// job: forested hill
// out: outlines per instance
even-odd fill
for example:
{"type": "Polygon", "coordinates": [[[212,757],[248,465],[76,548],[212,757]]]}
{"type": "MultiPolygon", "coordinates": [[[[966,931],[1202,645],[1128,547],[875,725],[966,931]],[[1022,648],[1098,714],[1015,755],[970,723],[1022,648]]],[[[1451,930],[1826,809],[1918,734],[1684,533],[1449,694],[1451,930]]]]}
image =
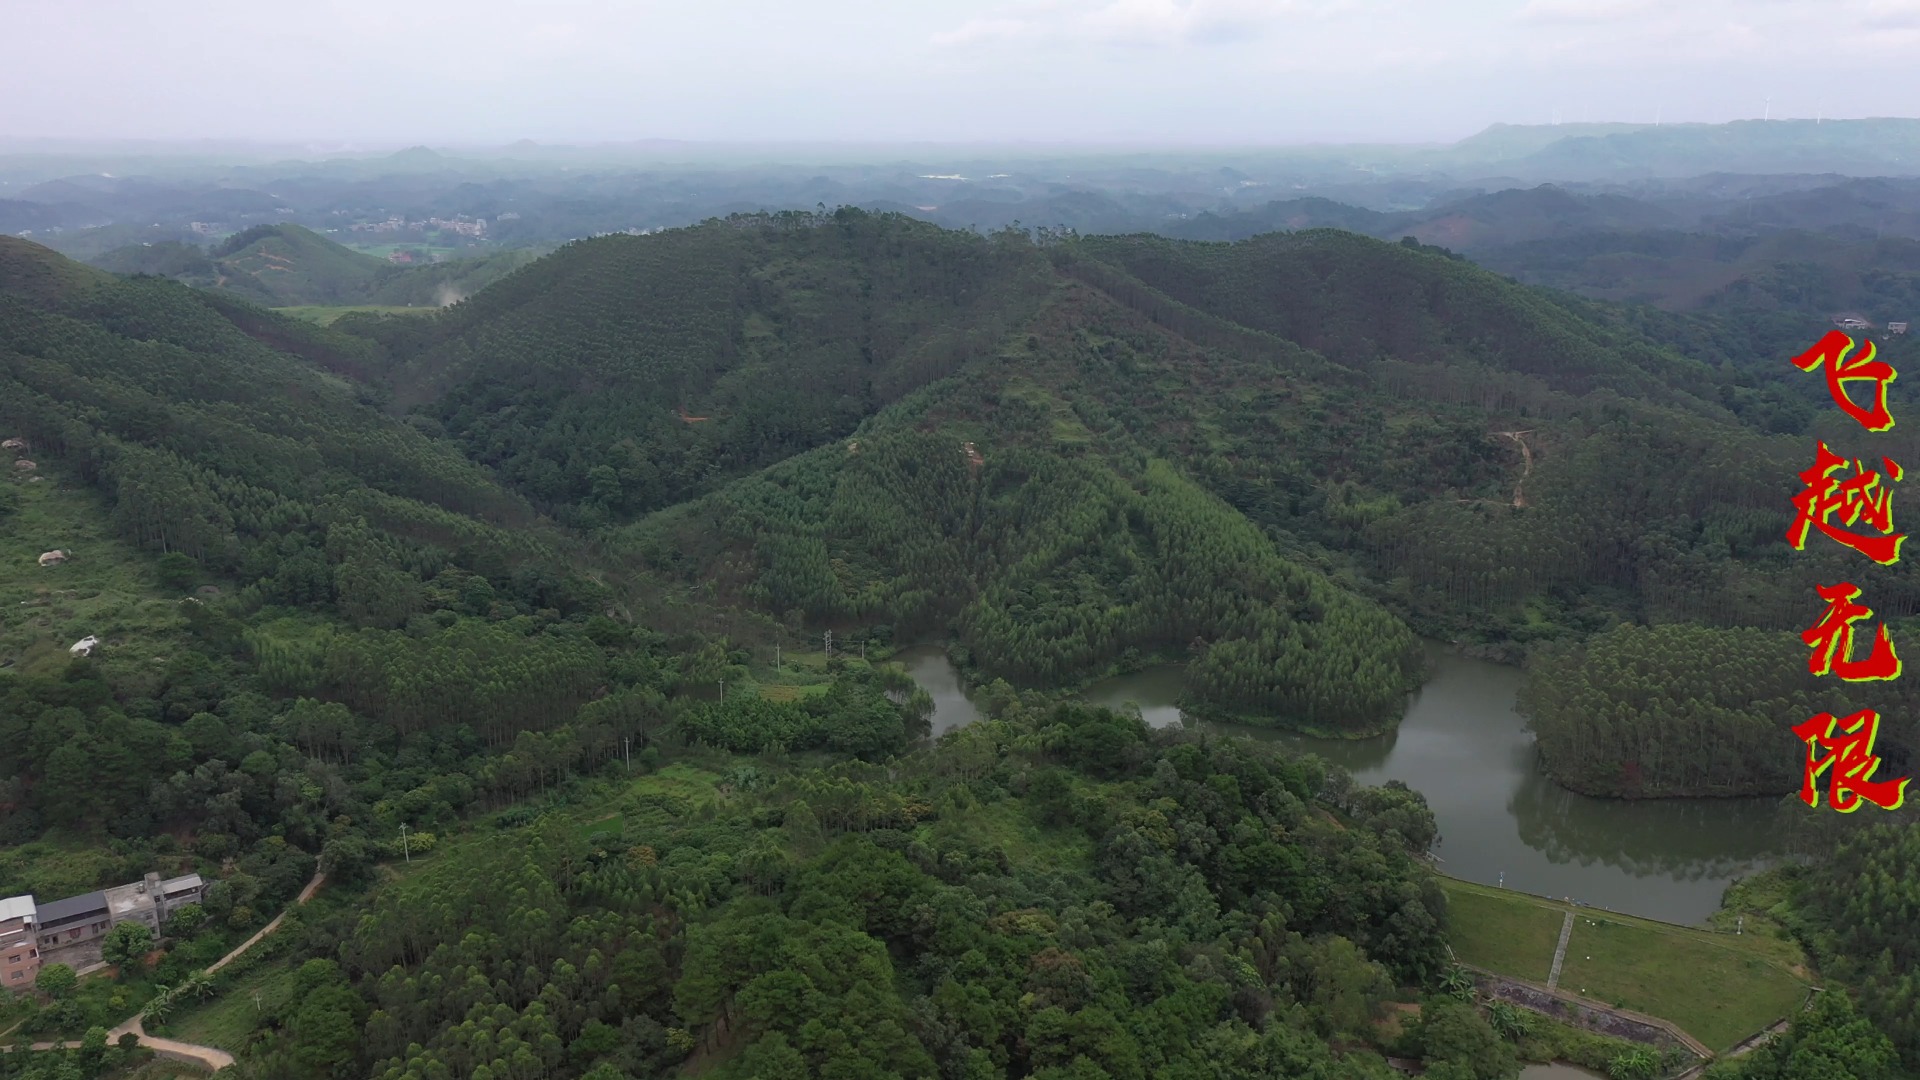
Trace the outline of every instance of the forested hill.
{"type": "MultiPolygon", "coordinates": [[[[396,793],[458,775],[433,801],[455,806],[522,797],[548,777],[600,763],[658,709],[683,651],[705,685],[728,658],[696,637],[675,643],[606,616],[658,591],[637,588],[453,448],[380,411],[361,388],[328,372],[383,367],[378,346],[160,278],[115,278],[22,240],[0,238],[0,436],[8,442],[0,482],[0,601],[0,853],[33,842],[48,828],[129,838],[152,860],[151,837],[177,826],[248,868],[234,887],[235,927],[297,888],[323,843],[364,844],[389,778],[396,793]],[[281,867],[268,888],[255,877],[284,853],[305,860],[306,871],[281,867]],[[89,637],[97,643],[84,659],[68,648],[89,637]]],[[[63,895],[103,883],[42,866],[0,858],[0,892],[63,895]]],[[[650,625],[672,629],[671,610],[650,625]]]]}
{"type": "MultiPolygon", "coordinates": [[[[165,457],[132,481],[179,492],[220,486],[207,471],[253,488],[270,503],[372,493],[472,518],[495,528],[524,528],[535,516],[524,501],[498,488],[485,472],[404,425],[365,407],[356,391],[260,339],[276,339],[328,367],[375,367],[380,347],[156,278],[121,279],[80,265],[27,241],[0,237],[0,309],[6,315],[1,341],[9,390],[0,405],[8,432],[110,479],[122,455],[165,457]]],[[[215,554],[227,540],[228,519],[212,504],[192,500],[154,507],[152,527],[177,533],[171,544],[197,557],[215,554]]]]}
{"type": "MultiPolygon", "coordinates": [[[[1715,327],[1676,316],[1656,324],[1678,347],[1644,334],[1645,318],[1519,286],[1433,249],[1322,230],[1230,244],[946,232],[908,219],[846,211],[738,218],[646,237],[613,237],[574,244],[434,320],[351,319],[335,325],[383,344],[397,396],[545,510],[584,530],[616,525],[615,549],[798,627],[891,625],[898,633],[954,630],[983,672],[1039,682],[1079,679],[1154,655],[1189,662],[1197,706],[1262,721],[1366,731],[1391,715],[1414,678],[1407,629],[1512,645],[1599,629],[1619,619],[1796,629],[1810,579],[1844,562],[1838,549],[1785,556],[1783,479],[1803,469],[1809,428],[1850,446],[1819,384],[1786,365],[1732,364],[1715,327]]],[[[1920,611],[1920,593],[1897,567],[1875,600],[1894,616],[1920,611]]],[[[1773,774],[1728,781],[1770,788],[1773,774]]]]}
{"type": "MultiPolygon", "coordinates": [[[[611,601],[606,585],[587,579],[570,541],[458,452],[367,405],[361,390],[312,366],[314,361],[345,370],[377,366],[377,346],[157,278],[120,279],[82,266],[26,241],[0,238],[0,429],[25,445],[10,450],[4,521],[10,558],[29,565],[40,551],[67,550],[85,575],[122,565],[118,550],[164,553],[175,591],[214,581],[238,592],[223,603],[176,603],[158,621],[86,618],[70,594],[39,589],[5,643],[6,661],[30,676],[56,661],[44,637],[58,634],[60,646],[91,633],[127,650],[107,650],[107,670],[124,672],[175,624],[196,626],[214,655],[263,665],[279,690],[388,702],[387,678],[409,668],[416,683],[426,670],[383,636],[440,607],[448,610],[439,629],[458,630],[458,612],[599,611],[611,601]],[[372,652],[355,661],[312,636],[258,636],[271,614],[317,610],[372,652]]],[[[7,773],[40,778],[52,742],[31,753],[10,737],[7,773]]]]}
{"type": "Polygon", "coordinates": [[[116,248],[91,260],[93,265],[120,274],[149,274],[172,278],[194,287],[221,290],[267,306],[336,305],[375,305],[436,307],[453,303],[532,260],[533,252],[510,251],[422,266],[398,265],[355,251],[299,225],[273,224],[246,229],[207,249],[174,240],[116,248]]]}
{"type": "Polygon", "coordinates": [[[900,218],[847,214],[823,226],[808,214],[711,223],[648,237],[616,236],[578,242],[493,286],[431,324],[388,322],[389,343],[402,359],[392,374],[399,400],[435,417],[481,461],[544,504],[591,507],[617,518],[670,504],[844,434],[879,407],[996,349],[1035,309],[1054,281],[1048,264],[1030,244],[988,240],[900,218]]]}
{"type": "Polygon", "coordinates": [[[1380,361],[1440,371],[1460,384],[1499,379],[1509,400],[1604,389],[1647,400],[1682,398],[1688,412],[1721,420],[1751,404],[1739,376],[1692,362],[1618,322],[1431,253],[1328,230],[1227,244],[1184,243],[1151,237],[1096,238],[1039,248],[1012,231],[984,238],[903,218],[844,210],[831,215],[795,214],[736,218],[645,237],[615,236],[577,242],[431,321],[353,318],[336,327],[382,340],[396,359],[390,376],[398,401],[436,419],[480,459],[543,505],[591,509],[615,521],[681,501],[724,480],[833,440],[907,392],[998,354],[1069,284],[1088,285],[1152,321],[1183,320],[1175,331],[1209,348],[1289,357],[1335,380],[1378,376],[1380,361]]]}

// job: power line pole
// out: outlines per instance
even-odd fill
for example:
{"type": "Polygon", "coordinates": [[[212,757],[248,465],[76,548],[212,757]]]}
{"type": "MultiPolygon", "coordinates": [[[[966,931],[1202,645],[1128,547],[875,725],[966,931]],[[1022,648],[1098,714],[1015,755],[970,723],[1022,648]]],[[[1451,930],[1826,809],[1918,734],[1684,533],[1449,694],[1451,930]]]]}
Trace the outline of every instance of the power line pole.
{"type": "Polygon", "coordinates": [[[403,841],[403,854],[407,862],[410,866],[410,846],[408,840],[408,826],[403,823],[400,827],[403,841]]]}
{"type": "Polygon", "coordinates": [[[630,747],[631,740],[630,736],[623,738],[624,751],[623,749],[625,767],[630,771],[631,763],[630,747]]]}

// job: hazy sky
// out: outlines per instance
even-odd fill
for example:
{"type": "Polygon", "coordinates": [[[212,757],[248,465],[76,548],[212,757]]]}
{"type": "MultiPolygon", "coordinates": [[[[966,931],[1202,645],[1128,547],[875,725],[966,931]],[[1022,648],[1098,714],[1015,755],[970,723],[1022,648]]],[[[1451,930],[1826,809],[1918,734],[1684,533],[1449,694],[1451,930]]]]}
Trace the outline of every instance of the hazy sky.
{"type": "Polygon", "coordinates": [[[1920,116],[1920,0],[661,0],[301,0],[19,0],[4,13],[8,51],[0,76],[0,136],[311,139],[433,143],[634,139],[960,141],[1036,140],[1267,143],[1309,140],[1454,140],[1496,122],[1616,120],[1720,121],[1761,116],[1770,95],[1773,117],[1920,116]]]}

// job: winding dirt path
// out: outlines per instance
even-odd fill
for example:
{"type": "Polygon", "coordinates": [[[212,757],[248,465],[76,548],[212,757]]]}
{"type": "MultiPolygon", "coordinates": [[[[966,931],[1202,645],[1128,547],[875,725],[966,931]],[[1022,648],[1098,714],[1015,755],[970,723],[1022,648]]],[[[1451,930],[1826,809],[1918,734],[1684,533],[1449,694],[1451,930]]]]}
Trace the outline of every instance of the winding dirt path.
{"type": "MultiPolygon", "coordinates": [[[[108,1032],[108,1043],[113,1046],[123,1034],[133,1034],[140,1045],[154,1051],[157,1056],[171,1060],[203,1066],[213,1073],[231,1066],[236,1062],[231,1053],[216,1047],[187,1043],[145,1033],[142,1015],[137,1013],[108,1032]]],[[[211,974],[230,964],[280,927],[290,909],[308,902],[324,882],[325,874],[316,872],[290,906],[248,939],[206,969],[203,974],[211,974]]],[[[82,1044],[78,1041],[33,1043],[31,1050],[78,1049],[82,1044]]],[[[12,1049],[0,1046],[0,1053],[12,1049]]]]}
{"type": "Polygon", "coordinates": [[[1512,506],[1517,509],[1526,507],[1523,491],[1524,483],[1530,475],[1533,464],[1531,449],[1524,436],[1532,434],[1532,430],[1526,431],[1505,431],[1496,433],[1511,438],[1519,445],[1523,455],[1523,471],[1515,486],[1512,506]]]}
{"type": "Polygon", "coordinates": [[[206,969],[205,974],[211,974],[230,964],[263,939],[277,930],[287,915],[287,911],[307,903],[317,891],[324,881],[324,874],[317,872],[305,886],[288,909],[284,910],[259,931],[206,969]]]}

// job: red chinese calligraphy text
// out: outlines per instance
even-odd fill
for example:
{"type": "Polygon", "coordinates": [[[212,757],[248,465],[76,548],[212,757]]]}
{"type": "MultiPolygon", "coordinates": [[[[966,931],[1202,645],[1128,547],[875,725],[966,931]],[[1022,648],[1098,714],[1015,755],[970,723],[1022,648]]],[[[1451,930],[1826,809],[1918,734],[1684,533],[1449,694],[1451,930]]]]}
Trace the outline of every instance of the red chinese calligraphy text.
{"type": "Polygon", "coordinates": [[[1893,428],[1894,422],[1886,402],[1888,384],[1898,376],[1892,365],[1875,359],[1876,347],[1870,340],[1857,355],[1849,357],[1855,346],[1855,340],[1837,330],[1827,333],[1813,348],[1793,359],[1794,365],[1807,372],[1823,366],[1830,394],[1838,406],[1870,432],[1881,432],[1893,428]],[[1872,408],[1862,408],[1851,400],[1846,391],[1845,383],[1871,380],[1875,385],[1872,408]]]}
{"type": "Polygon", "coordinates": [[[1881,762],[1872,752],[1880,717],[1870,708],[1854,714],[1841,721],[1824,712],[1791,729],[1808,744],[1808,756],[1800,798],[1809,806],[1818,805],[1816,784],[1822,773],[1830,771],[1828,804],[1832,809],[1847,814],[1857,809],[1864,800],[1886,810],[1899,809],[1904,803],[1904,791],[1911,778],[1875,781],[1870,778],[1881,762]],[[1818,756],[1821,747],[1830,751],[1825,757],[1818,756]]]}
{"type": "Polygon", "coordinates": [[[1843,582],[1833,586],[1816,586],[1816,591],[1828,605],[1826,612],[1815,626],[1802,633],[1801,638],[1814,650],[1809,659],[1809,671],[1815,675],[1833,674],[1848,682],[1888,680],[1899,677],[1903,667],[1883,622],[1877,628],[1869,656],[1863,660],[1853,660],[1854,623],[1871,615],[1871,609],[1854,602],[1862,590],[1850,583],[1843,582]]]}
{"type": "Polygon", "coordinates": [[[1806,488],[1792,500],[1800,514],[1785,535],[1792,547],[1803,551],[1809,530],[1815,528],[1842,545],[1853,548],[1881,565],[1897,564],[1906,534],[1892,534],[1891,491],[1886,484],[1899,481],[1903,475],[1901,467],[1890,459],[1881,459],[1888,473],[1885,482],[1879,472],[1866,470],[1859,461],[1852,462],[1856,475],[1843,480],[1833,474],[1849,463],[1820,441],[1814,466],[1798,475],[1806,488]],[[1846,527],[1862,522],[1884,535],[1877,537],[1846,531],[1846,527]]]}

